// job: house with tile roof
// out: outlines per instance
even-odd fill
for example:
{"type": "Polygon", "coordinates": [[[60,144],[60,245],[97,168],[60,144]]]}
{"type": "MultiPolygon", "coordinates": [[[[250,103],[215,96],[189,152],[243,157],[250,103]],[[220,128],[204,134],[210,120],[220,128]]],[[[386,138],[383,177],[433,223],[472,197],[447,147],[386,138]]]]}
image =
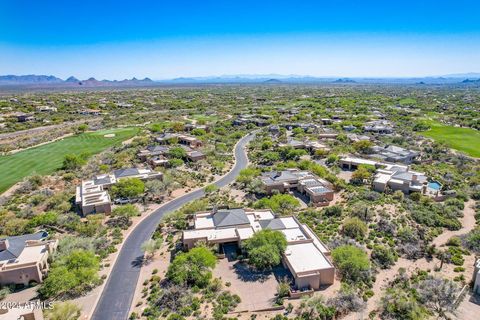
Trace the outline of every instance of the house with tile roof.
{"type": "Polygon", "coordinates": [[[313,232],[309,227],[301,223],[295,216],[285,217],[278,217],[270,210],[254,210],[238,208],[239,209],[226,209],[201,212],[194,215],[192,223],[192,229],[183,231],[182,238],[183,245],[187,250],[192,248],[200,242],[218,246],[220,253],[224,246],[233,244],[241,249],[242,241],[250,238],[257,232],[267,229],[277,230],[283,234],[287,241],[287,247],[282,259],[284,266],[291,272],[297,290],[310,289],[316,290],[325,285],[331,285],[334,281],[335,269],[330,260],[330,251],[313,232]]]}
{"type": "Polygon", "coordinates": [[[17,236],[13,236],[0,239],[0,285],[18,284],[28,285],[31,281],[41,283],[49,268],[48,261],[49,256],[55,252],[58,244],[58,240],[46,240],[49,234],[43,230],[36,233],[17,236]]]}

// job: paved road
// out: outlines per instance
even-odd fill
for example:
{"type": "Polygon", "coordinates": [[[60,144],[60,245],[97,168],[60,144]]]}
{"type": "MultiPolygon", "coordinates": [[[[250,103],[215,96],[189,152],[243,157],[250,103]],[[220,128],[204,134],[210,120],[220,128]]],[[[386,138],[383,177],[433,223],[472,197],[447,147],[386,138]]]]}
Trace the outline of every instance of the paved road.
{"type": "MultiPolygon", "coordinates": [[[[142,260],[143,254],[140,247],[142,243],[150,238],[162,217],[167,213],[178,209],[189,202],[202,197],[204,194],[203,188],[184,195],[165,204],[143,220],[133,231],[125,241],[114,266],[94,312],[92,319],[99,320],[116,320],[127,319],[129,315],[129,311],[135,291],[141,267],[139,262],[142,260]]],[[[219,187],[223,187],[234,181],[240,170],[246,167],[248,163],[248,159],[244,147],[253,139],[253,135],[247,135],[240,140],[235,149],[235,164],[233,168],[230,172],[215,183],[219,187]]]]}

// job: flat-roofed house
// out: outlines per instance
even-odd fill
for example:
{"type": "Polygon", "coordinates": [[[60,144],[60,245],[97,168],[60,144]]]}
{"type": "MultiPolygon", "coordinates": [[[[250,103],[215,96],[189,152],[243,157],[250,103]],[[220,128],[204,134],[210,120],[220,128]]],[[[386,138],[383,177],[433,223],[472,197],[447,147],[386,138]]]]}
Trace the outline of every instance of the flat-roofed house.
{"type": "Polygon", "coordinates": [[[194,124],[185,124],[184,126],[184,130],[188,132],[192,131],[196,129],[203,130],[206,132],[208,132],[210,131],[210,127],[206,125],[194,124]]]}
{"type": "Polygon", "coordinates": [[[425,194],[427,189],[428,180],[424,173],[413,171],[407,165],[379,162],[372,160],[352,157],[348,157],[343,157],[339,160],[339,164],[343,169],[350,170],[356,169],[361,165],[369,165],[374,166],[376,170],[373,182],[373,188],[375,191],[384,192],[389,188],[393,191],[399,190],[409,195],[412,192],[420,192],[425,194]]]}
{"type": "Polygon", "coordinates": [[[80,209],[83,215],[99,213],[110,214],[111,212],[111,198],[107,190],[121,179],[136,178],[143,180],[162,179],[164,175],[160,172],[157,172],[147,168],[125,168],[123,169],[114,170],[112,174],[105,174],[99,175],[90,180],[83,180],[81,184],[76,189],[75,203],[80,209]]]}
{"type": "Polygon", "coordinates": [[[184,134],[172,133],[164,133],[154,139],[161,144],[170,144],[171,142],[176,140],[180,144],[188,146],[192,148],[197,148],[203,146],[203,142],[197,138],[196,137],[184,134]]]}
{"type": "Polygon", "coordinates": [[[36,111],[41,112],[57,112],[57,108],[52,106],[42,105],[44,106],[36,106],[36,111]]]}
{"type": "Polygon", "coordinates": [[[330,253],[328,249],[307,225],[301,224],[295,216],[276,218],[271,210],[225,209],[216,211],[197,213],[193,219],[193,229],[183,231],[182,239],[185,249],[192,249],[198,241],[219,245],[220,249],[224,245],[234,243],[240,247],[243,241],[253,236],[256,232],[266,229],[279,230],[285,237],[287,241],[287,247],[282,260],[285,267],[289,269],[295,281],[295,286],[299,289],[318,289],[322,286],[334,284],[335,268],[329,259],[330,253]]]}
{"type": "Polygon", "coordinates": [[[394,130],[392,126],[391,122],[390,122],[386,120],[374,120],[376,121],[371,121],[367,123],[366,124],[363,128],[365,132],[369,132],[379,134],[389,134],[393,133],[394,130]]]}
{"type": "Polygon", "coordinates": [[[21,114],[17,116],[17,121],[20,122],[25,122],[34,121],[35,119],[34,115],[30,114],[21,114]]]}
{"type": "Polygon", "coordinates": [[[295,149],[301,149],[306,150],[311,153],[315,153],[318,150],[323,150],[328,151],[329,149],[327,146],[317,141],[311,141],[307,140],[305,141],[301,141],[293,139],[289,139],[286,143],[281,143],[280,142],[279,147],[291,147],[295,149]]]}
{"type": "Polygon", "coordinates": [[[410,194],[412,192],[418,192],[425,193],[428,181],[424,173],[412,171],[406,166],[386,164],[383,168],[377,169],[373,183],[374,190],[381,192],[387,191],[387,187],[394,191],[399,190],[406,194],[410,194]]]}
{"type": "Polygon", "coordinates": [[[46,240],[48,233],[44,231],[40,231],[36,233],[18,236],[14,236],[0,239],[0,285],[17,284],[21,284],[28,285],[31,281],[41,283],[49,268],[48,263],[48,258],[56,249],[58,244],[58,240],[46,240]]]}
{"type": "Polygon", "coordinates": [[[191,162],[196,162],[201,160],[206,159],[206,155],[200,151],[196,150],[187,150],[187,156],[188,160],[193,161],[191,162]]]}
{"type": "Polygon", "coordinates": [[[372,147],[373,154],[371,155],[373,156],[388,162],[398,162],[406,164],[411,164],[414,160],[419,154],[418,152],[410,150],[405,149],[401,147],[390,145],[386,145],[388,146],[382,147],[376,146],[372,147]]]}
{"type": "Polygon", "coordinates": [[[149,146],[145,149],[140,151],[137,155],[142,161],[146,161],[150,158],[158,156],[163,156],[168,153],[169,149],[169,147],[162,145],[151,145],[153,146],[149,146]]]}
{"type": "Polygon", "coordinates": [[[358,166],[362,165],[377,166],[379,163],[377,161],[366,159],[347,156],[339,158],[339,165],[342,169],[347,170],[354,170],[358,168],[358,166]]]}
{"type": "Polygon", "coordinates": [[[318,206],[324,206],[330,204],[328,203],[334,199],[334,192],[330,183],[318,177],[307,171],[294,170],[275,171],[264,173],[260,178],[264,189],[267,194],[272,194],[275,190],[281,193],[283,193],[295,190],[307,196],[311,204],[318,206]]]}
{"type": "Polygon", "coordinates": [[[262,174],[261,179],[264,189],[267,194],[272,194],[274,190],[276,190],[281,193],[283,193],[297,187],[299,178],[297,171],[289,170],[284,170],[282,171],[274,171],[262,174]]]}
{"type": "Polygon", "coordinates": [[[106,189],[105,184],[100,183],[107,180],[97,179],[93,179],[91,180],[86,180],[82,181],[81,185],[76,187],[76,195],[75,200],[76,204],[81,211],[84,216],[89,214],[102,213],[107,214],[107,215],[111,213],[111,201],[110,196],[106,189]]]}
{"type": "Polygon", "coordinates": [[[118,169],[113,171],[113,174],[116,180],[124,179],[129,178],[137,178],[143,180],[162,179],[163,175],[161,172],[152,171],[151,169],[145,168],[125,168],[123,169],[118,169]]]}

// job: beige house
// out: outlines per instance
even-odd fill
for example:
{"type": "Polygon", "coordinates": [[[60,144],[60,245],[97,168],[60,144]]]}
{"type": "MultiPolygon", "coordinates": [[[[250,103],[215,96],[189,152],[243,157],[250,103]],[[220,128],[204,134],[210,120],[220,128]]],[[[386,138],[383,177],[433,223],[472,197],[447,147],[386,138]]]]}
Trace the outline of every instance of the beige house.
{"type": "Polygon", "coordinates": [[[275,190],[281,193],[289,192],[295,190],[307,196],[311,204],[318,206],[327,206],[334,197],[334,192],[331,188],[331,184],[307,171],[302,171],[294,169],[289,170],[276,171],[265,173],[260,178],[264,189],[267,194],[272,194],[275,190]]]}
{"type": "MultiPolygon", "coordinates": [[[[170,148],[169,146],[161,145],[157,145],[153,146],[148,146],[146,149],[142,150],[137,154],[140,159],[147,162],[154,167],[160,166],[164,166],[168,164],[168,159],[167,159],[170,148]]],[[[202,160],[206,158],[205,154],[198,150],[193,149],[185,145],[180,146],[185,150],[187,159],[190,161],[195,162],[202,160]]]]}
{"type": "Polygon", "coordinates": [[[197,148],[202,146],[203,142],[195,137],[190,135],[185,134],[171,133],[163,133],[163,134],[159,136],[155,139],[158,143],[165,144],[169,144],[171,140],[178,140],[178,143],[193,148],[197,148]]]}
{"type": "Polygon", "coordinates": [[[389,188],[393,191],[399,190],[406,194],[410,194],[412,192],[421,192],[423,195],[426,191],[428,182],[426,177],[423,173],[412,171],[406,166],[400,166],[387,164],[385,167],[377,169],[373,183],[373,187],[375,191],[384,192],[389,188]]]}
{"type": "Polygon", "coordinates": [[[77,206],[81,209],[83,215],[86,215],[96,213],[103,213],[107,215],[111,213],[111,201],[110,196],[108,192],[103,184],[96,184],[97,182],[95,179],[91,180],[82,181],[81,185],[76,187],[76,193],[75,202],[77,206]]]}
{"type": "Polygon", "coordinates": [[[19,236],[8,237],[0,240],[0,285],[17,284],[22,284],[27,285],[33,281],[41,283],[48,270],[48,258],[56,249],[58,244],[58,240],[45,240],[49,233],[42,231],[36,233],[19,236]]]}
{"type": "Polygon", "coordinates": [[[122,179],[133,178],[137,178],[142,180],[161,179],[163,178],[163,174],[146,168],[128,168],[122,169],[114,170],[112,174],[107,174],[99,175],[92,179],[82,181],[81,185],[76,187],[76,192],[75,203],[81,211],[83,215],[98,213],[111,214],[111,199],[108,190],[115,183],[122,179]]]}
{"type": "Polygon", "coordinates": [[[347,170],[352,170],[356,169],[361,165],[367,165],[374,166],[376,170],[373,182],[373,188],[375,191],[384,192],[388,189],[395,191],[399,190],[407,194],[414,192],[420,192],[425,194],[427,190],[428,182],[427,178],[424,173],[412,171],[409,166],[375,161],[366,159],[351,157],[342,157],[339,161],[340,167],[347,170]]]}
{"type": "Polygon", "coordinates": [[[193,221],[193,229],[184,231],[182,238],[183,243],[186,249],[194,247],[196,243],[200,241],[212,244],[218,244],[221,250],[223,245],[234,244],[240,247],[242,242],[251,237],[257,232],[264,229],[277,230],[284,234],[287,241],[287,247],[283,257],[283,264],[291,273],[295,281],[295,286],[299,289],[318,289],[322,286],[333,284],[334,280],[335,269],[329,259],[330,253],[328,249],[312,231],[308,226],[300,223],[295,216],[276,218],[271,210],[222,209],[211,212],[200,212],[195,215],[193,221]]]}

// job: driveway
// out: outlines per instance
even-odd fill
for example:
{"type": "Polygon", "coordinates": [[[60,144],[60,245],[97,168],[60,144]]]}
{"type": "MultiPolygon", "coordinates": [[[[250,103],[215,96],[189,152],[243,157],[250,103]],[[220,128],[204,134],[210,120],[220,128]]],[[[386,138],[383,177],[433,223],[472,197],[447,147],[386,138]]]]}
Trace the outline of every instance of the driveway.
{"type": "MultiPolygon", "coordinates": [[[[137,262],[143,259],[143,253],[141,249],[141,244],[146,240],[150,239],[158,224],[164,215],[180,208],[187,203],[200,198],[204,196],[204,190],[200,189],[191,192],[164,204],[164,205],[143,220],[132,232],[125,241],[103,291],[93,314],[92,319],[99,320],[118,320],[127,319],[142,265],[137,262]]],[[[220,188],[225,186],[234,181],[240,170],[247,167],[248,163],[248,159],[245,150],[246,145],[253,139],[254,135],[250,134],[241,139],[237,144],[235,148],[235,164],[232,170],[214,184],[220,188]]]]}
{"type": "Polygon", "coordinates": [[[233,294],[237,294],[242,300],[235,310],[237,312],[248,311],[252,312],[267,309],[273,306],[278,284],[277,278],[280,279],[287,275],[287,271],[283,267],[279,267],[272,272],[254,272],[245,264],[238,261],[230,261],[227,259],[220,259],[217,265],[213,272],[214,277],[221,278],[223,283],[230,283],[229,287],[225,286],[224,288],[233,294]]]}

